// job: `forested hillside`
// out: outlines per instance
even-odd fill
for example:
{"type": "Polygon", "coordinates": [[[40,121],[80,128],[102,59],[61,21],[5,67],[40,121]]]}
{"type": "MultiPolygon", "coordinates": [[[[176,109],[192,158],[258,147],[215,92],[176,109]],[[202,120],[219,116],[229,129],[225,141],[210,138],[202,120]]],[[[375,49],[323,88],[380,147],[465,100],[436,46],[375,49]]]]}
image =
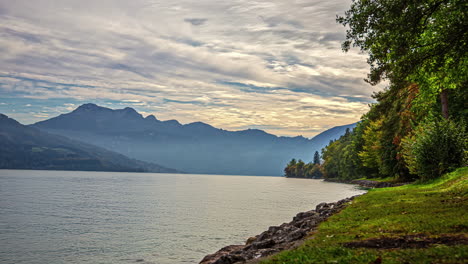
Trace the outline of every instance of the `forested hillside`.
{"type": "Polygon", "coordinates": [[[49,134],[34,128],[23,125],[5,115],[0,114],[0,169],[23,169],[46,170],[70,170],[93,171],[112,171],[135,172],[151,172],[174,173],[178,171],[160,166],[156,164],[135,160],[114,152],[81,142],[69,139],[65,137],[49,134]]]}

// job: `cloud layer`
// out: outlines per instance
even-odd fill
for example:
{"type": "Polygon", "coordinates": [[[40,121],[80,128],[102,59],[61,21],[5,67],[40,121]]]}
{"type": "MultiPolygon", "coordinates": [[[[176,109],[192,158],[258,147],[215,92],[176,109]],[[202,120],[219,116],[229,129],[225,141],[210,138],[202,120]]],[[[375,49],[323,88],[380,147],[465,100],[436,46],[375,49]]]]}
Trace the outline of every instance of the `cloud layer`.
{"type": "Polygon", "coordinates": [[[331,1],[252,1],[244,0],[222,1],[207,0],[193,1],[183,0],[167,1],[145,0],[60,0],[14,1],[0,0],[0,111],[27,123],[44,119],[84,102],[97,102],[111,107],[132,106],[146,114],[155,114],[160,120],[177,119],[183,123],[201,121],[229,130],[260,128],[275,134],[312,136],[329,127],[356,122],[367,109],[371,92],[380,88],[370,86],[363,81],[368,68],[365,55],[356,52],[342,53],[339,45],[344,38],[344,29],[335,23],[335,16],[348,8],[350,1],[341,0],[331,1]]]}

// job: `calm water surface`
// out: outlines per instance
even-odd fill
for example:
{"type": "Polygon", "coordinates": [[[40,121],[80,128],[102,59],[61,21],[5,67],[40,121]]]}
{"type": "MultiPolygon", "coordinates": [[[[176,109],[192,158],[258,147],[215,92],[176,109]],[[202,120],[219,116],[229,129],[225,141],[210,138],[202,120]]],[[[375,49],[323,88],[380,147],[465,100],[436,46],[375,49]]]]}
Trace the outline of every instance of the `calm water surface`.
{"type": "Polygon", "coordinates": [[[279,177],[259,177],[210,175],[84,172],[43,171],[0,170],[0,263],[136,263],[174,264],[179,263],[198,263],[203,256],[230,244],[243,243],[245,239],[266,230],[269,226],[289,222],[296,213],[312,209],[320,202],[331,202],[364,192],[350,185],[323,182],[318,180],[290,179],[279,177]]]}

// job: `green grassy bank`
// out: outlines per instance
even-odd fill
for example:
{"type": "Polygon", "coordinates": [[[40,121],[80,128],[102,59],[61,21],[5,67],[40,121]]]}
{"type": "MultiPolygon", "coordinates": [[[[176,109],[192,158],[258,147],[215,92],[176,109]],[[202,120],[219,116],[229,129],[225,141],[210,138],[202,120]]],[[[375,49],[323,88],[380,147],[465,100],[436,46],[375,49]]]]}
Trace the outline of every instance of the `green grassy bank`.
{"type": "Polygon", "coordinates": [[[420,184],[414,184],[398,187],[371,190],[366,194],[357,198],[344,210],[320,225],[317,232],[299,248],[281,253],[263,262],[268,264],[279,263],[468,263],[468,213],[468,168],[462,168],[431,182],[420,184]]]}

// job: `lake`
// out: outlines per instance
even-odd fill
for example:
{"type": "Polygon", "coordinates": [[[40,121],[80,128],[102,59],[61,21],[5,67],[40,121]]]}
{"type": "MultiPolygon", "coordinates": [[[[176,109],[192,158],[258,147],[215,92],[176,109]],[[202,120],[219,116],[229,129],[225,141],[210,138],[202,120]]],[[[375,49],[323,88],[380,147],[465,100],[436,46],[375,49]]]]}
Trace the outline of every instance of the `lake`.
{"type": "Polygon", "coordinates": [[[277,177],[135,173],[14,170],[0,170],[0,263],[136,263],[156,263],[160,264],[197,263],[205,256],[227,245],[244,243],[247,238],[261,233],[270,226],[288,222],[299,212],[314,209],[319,202],[331,202],[365,192],[351,185],[325,182],[320,180],[294,179],[277,177]]]}

